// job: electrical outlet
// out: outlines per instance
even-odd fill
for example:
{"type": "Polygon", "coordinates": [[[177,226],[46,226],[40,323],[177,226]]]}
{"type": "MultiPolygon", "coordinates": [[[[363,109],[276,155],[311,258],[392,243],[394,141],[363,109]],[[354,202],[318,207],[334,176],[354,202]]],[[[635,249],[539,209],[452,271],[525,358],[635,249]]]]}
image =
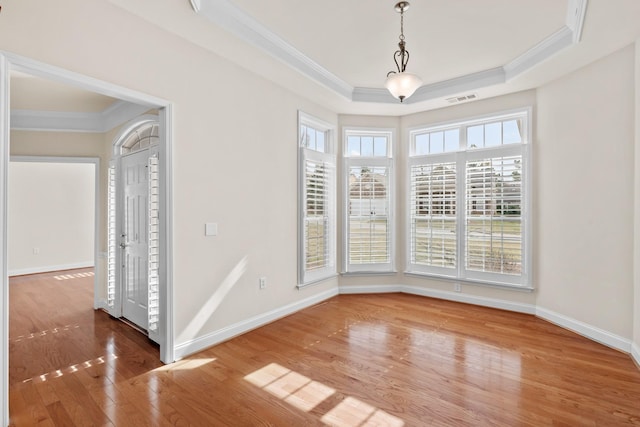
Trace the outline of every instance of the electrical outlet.
{"type": "Polygon", "coordinates": [[[33,250],[33,254],[35,255],[39,255],[40,251],[40,248],[36,247],[34,247],[33,250]]]}
{"type": "Polygon", "coordinates": [[[267,282],[266,277],[260,277],[259,280],[259,288],[261,289],[265,289],[267,284],[267,282]]]}
{"type": "Polygon", "coordinates": [[[454,286],[454,291],[457,292],[461,292],[461,285],[459,283],[455,283],[454,286]]]}

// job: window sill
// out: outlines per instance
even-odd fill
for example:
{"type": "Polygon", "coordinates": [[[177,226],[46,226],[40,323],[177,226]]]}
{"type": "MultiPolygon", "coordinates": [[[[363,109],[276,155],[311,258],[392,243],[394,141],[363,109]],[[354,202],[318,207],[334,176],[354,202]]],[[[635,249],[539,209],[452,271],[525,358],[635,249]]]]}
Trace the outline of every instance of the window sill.
{"type": "Polygon", "coordinates": [[[301,289],[315,285],[319,284],[326,281],[336,278],[340,275],[336,273],[330,275],[315,279],[305,283],[299,284],[297,285],[297,289],[301,289]]]}
{"type": "Polygon", "coordinates": [[[494,282],[475,280],[454,278],[446,276],[425,273],[421,272],[406,271],[403,273],[407,276],[416,277],[425,279],[425,278],[456,283],[467,285],[471,285],[489,287],[502,289],[521,292],[532,292],[536,289],[530,286],[511,284],[498,282],[494,282]]]}
{"type": "Polygon", "coordinates": [[[343,276],[349,277],[354,276],[391,276],[395,275],[399,272],[395,270],[390,270],[392,271],[355,271],[341,272],[340,275],[343,276]]]}

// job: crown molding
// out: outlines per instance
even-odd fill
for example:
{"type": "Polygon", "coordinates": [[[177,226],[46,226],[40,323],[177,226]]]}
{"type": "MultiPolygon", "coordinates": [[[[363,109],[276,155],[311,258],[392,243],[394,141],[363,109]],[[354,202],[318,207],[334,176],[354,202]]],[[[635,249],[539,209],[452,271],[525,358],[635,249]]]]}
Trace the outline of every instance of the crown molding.
{"type": "Polygon", "coordinates": [[[566,26],[572,31],[573,37],[573,43],[577,43],[580,42],[585,19],[588,0],[569,0],[569,3],[566,20],[566,26]]]}
{"type": "MultiPolygon", "coordinates": [[[[383,88],[377,88],[355,87],[352,94],[351,100],[357,102],[389,103],[396,103],[397,99],[393,97],[387,89],[383,88]]],[[[407,99],[407,103],[413,98],[414,94],[411,98],[407,99]]]]}
{"type": "Polygon", "coordinates": [[[69,132],[104,133],[117,127],[148,111],[149,107],[122,101],[117,101],[101,112],[65,112],[22,110],[12,110],[10,114],[10,126],[11,130],[69,132]]]}
{"type": "Polygon", "coordinates": [[[102,127],[99,113],[54,112],[50,111],[16,110],[12,110],[10,114],[10,130],[55,131],[80,132],[98,133],[102,127]]]}
{"type": "Polygon", "coordinates": [[[199,0],[190,0],[191,6],[196,13],[197,13],[200,11],[201,7],[201,1],[199,0]]]}
{"type": "Polygon", "coordinates": [[[529,50],[503,66],[507,81],[511,80],[526,71],[534,67],[550,57],[573,44],[574,32],[568,27],[564,26],[559,30],[531,48],[529,50]]]}
{"type": "MultiPolygon", "coordinates": [[[[299,51],[235,5],[231,0],[190,0],[194,11],[216,25],[225,29],[246,42],[255,46],[314,81],[354,102],[387,103],[398,103],[385,88],[375,88],[353,87],[299,51]]],[[[409,104],[442,97],[446,97],[470,90],[475,90],[494,85],[506,83],[566,48],[579,43],[585,19],[588,0],[569,0],[565,26],[508,63],[496,68],[482,71],[451,79],[422,86],[405,103],[409,104]]]]}
{"type": "Polygon", "coordinates": [[[132,120],[140,116],[145,113],[149,112],[150,108],[146,106],[141,105],[119,100],[115,102],[101,113],[100,114],[103,118],[103,132],[107,132],[132,120]]]}
{"type": "Polygon", "coordinates": [[[499,67],[492,69],[483,71],[451,79],[422,86],[407,101],[411,103],[446,97],[456,93],[471,91],[485,87],[505,83],[506,79],[505,71],[503,67],[499,67]]]}
{"type": "Polygon", "coordinates": [[[225,29],[246,42],[253,45],[315,81],[341,95],[349,99],[352,99],[353,87],[302,53],[228,0],[199,0],[201,6],[197,12],[216,25],[225,29]]]}
{"type": "MultiPolygon", "coordinates": [[[[447,80],[433,83],[421,86],[412,96],[405,101],[406,104],[416,103],[428,100],[444,97],[456,93],[474,90],[491,85],[505,83],[506,79],[503,67],[499,67],[492,69],[483,71],[447,80]]],[[[362,102],[381,102],[397,103],[397,101],[385,88],[355,88],[352,100],[362,102]]]]}

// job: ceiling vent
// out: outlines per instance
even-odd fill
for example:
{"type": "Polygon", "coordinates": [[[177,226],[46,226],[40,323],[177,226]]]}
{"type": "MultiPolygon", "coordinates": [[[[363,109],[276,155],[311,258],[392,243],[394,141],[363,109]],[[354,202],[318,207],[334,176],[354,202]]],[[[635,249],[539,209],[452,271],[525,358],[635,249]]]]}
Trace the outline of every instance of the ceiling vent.
{"type": "Polygon", "coordinates": [[[447,101],[451,104],[453,104],[467,101],[477,99],[479,95],[475,94],[470,94],[466,95],[448,98],[445,100],[447,101]]]}

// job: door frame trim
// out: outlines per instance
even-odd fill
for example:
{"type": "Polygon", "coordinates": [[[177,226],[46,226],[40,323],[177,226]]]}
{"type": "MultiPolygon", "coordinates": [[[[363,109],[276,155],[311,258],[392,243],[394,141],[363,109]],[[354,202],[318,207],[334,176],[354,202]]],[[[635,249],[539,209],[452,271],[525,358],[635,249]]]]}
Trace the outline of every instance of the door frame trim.
{"type": "Polygon", "coordinates": [[[160,360],[165,363],[175,362],[174,337],[173,276],[173,187],[172,167],[173,107],[169,101],[54,66],[8,52],[0,50],[0,231],[2,235],[2,254],[0,258],[0,275],[2,282],[0,297],[0,344],[1,348],[0,367],[0,413],[3,426],[9,424],[8,343],[9,335],[8,324],[9,295],[7,253],[7,174],[9,158],[10,132],[10,70],[19,71],[134,103],[159,109],[160,126],[160,167],[161,179],[160,186],[161,210],[160,291],[161,312],[160,319],[160,360]]]}

